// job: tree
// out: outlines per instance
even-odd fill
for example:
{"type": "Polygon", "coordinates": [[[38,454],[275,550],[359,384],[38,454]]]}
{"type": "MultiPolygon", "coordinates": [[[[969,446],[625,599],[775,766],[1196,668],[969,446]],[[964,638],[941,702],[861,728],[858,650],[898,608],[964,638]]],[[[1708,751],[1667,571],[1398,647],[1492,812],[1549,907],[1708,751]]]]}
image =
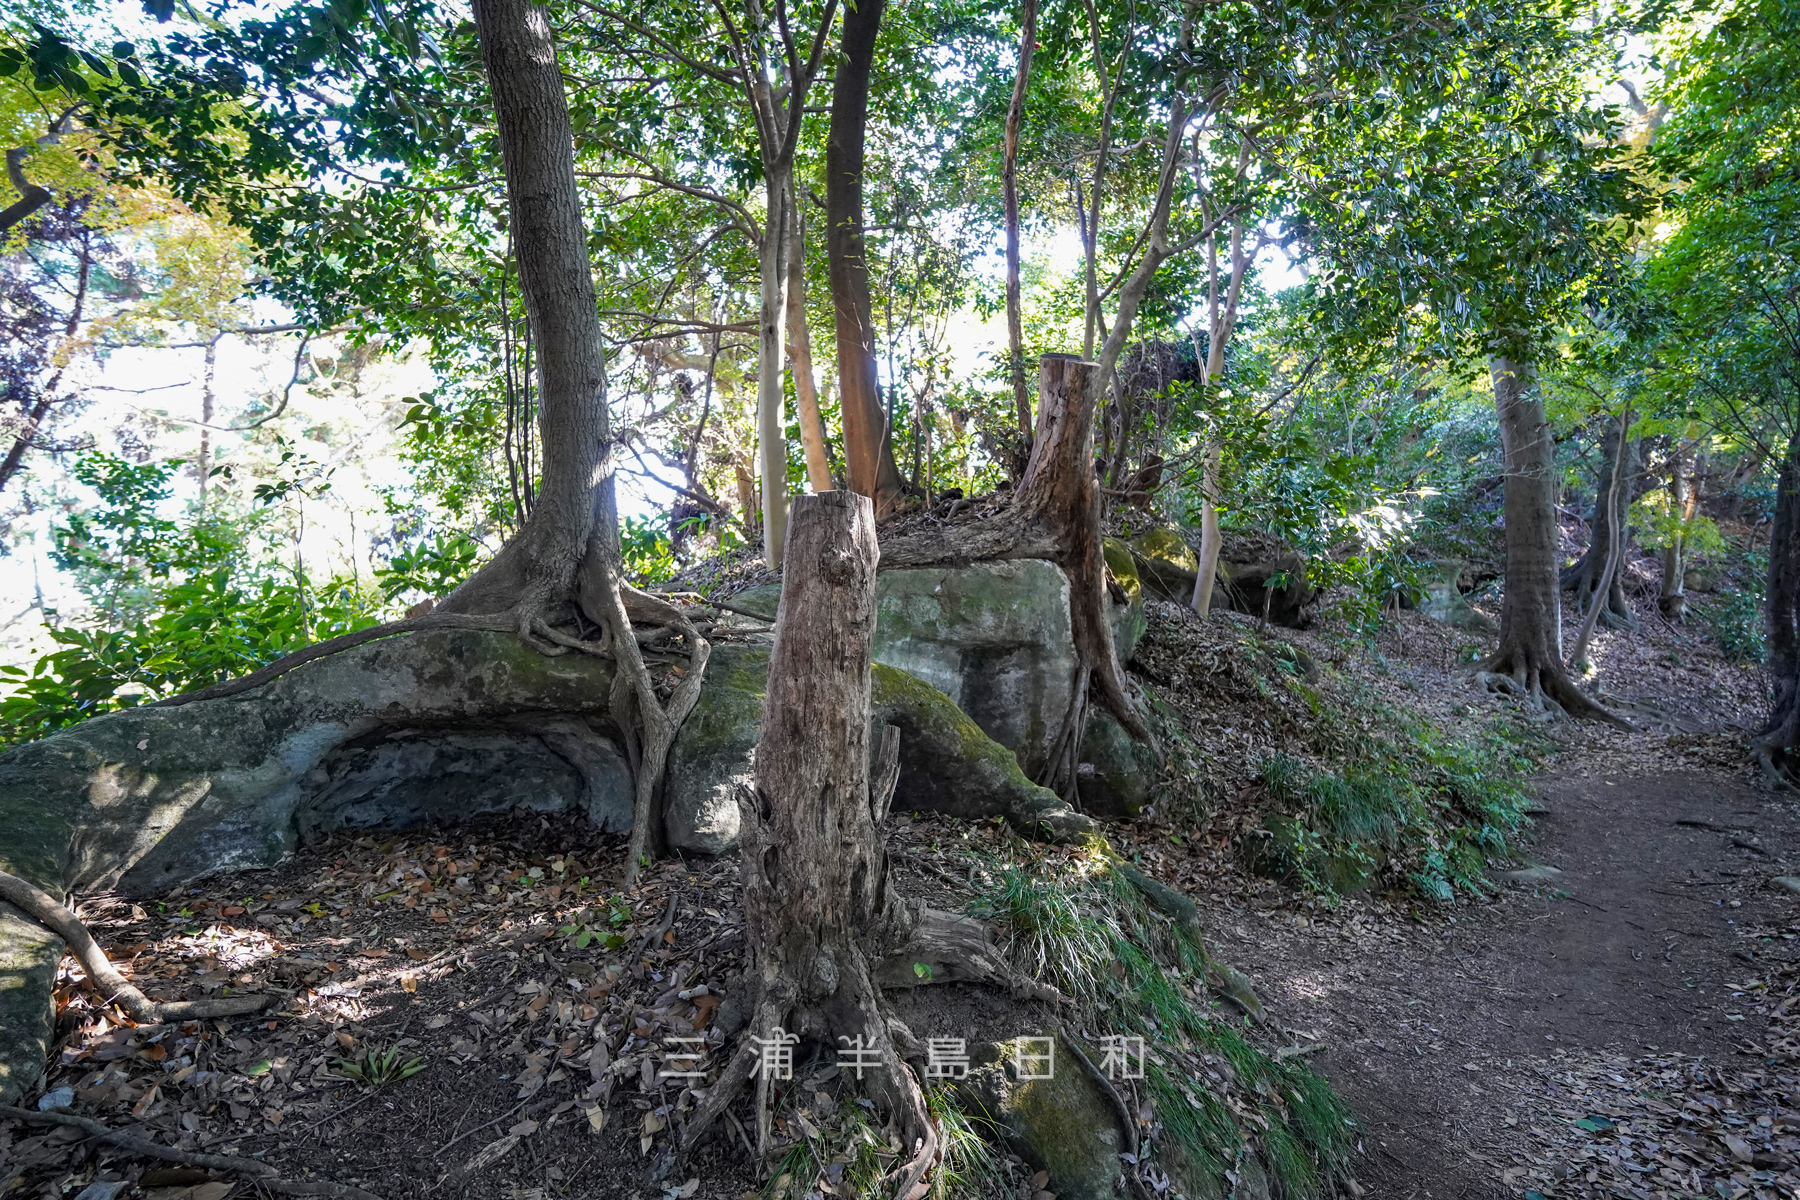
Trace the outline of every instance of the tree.
{"type": "Polygon", "coordinates": [[[623,583],[613,472],[615,463],[606,392],[606,365],[575,172],[568,108],[548,15],[529,0],[485,0],[474,9],[502,155],[519,277],[538,354],[540,385],[538,416],[543,453],[541,480],[529,517],[496,555],[427,614],[323,642],[228,684],[176,698],[176,704],[248,690],[313,659],[380,637],[431,628],[455,627],[508,631],[540,647],[610,655],[618,666],[613,707],[641,726],[641,744],[634,749],[636,801],[628,869],[632,877],[652,849],[657,825],[654,798],[674,735],[698,697],[709,645],[677,609],[623,583]],[[634,619],[665,626],[684,639],[691,665],[665,705],[659,700],[632,630],[634,619]],[[605,641],[594,644],[565,629],[580,619],[602,632],[605,641]]]}
{"type": "Polygon", "coordinates": [[[1800,14],[1779,3],[1751,0],[1722,10],[1715,19],[1675,25],[1667,34],[1668,76],[1655,99],[1668,112],[1649,155],[1671,186],[1661,214],[1670,230],[1646,267],[1647,284],[1667,312],[1659,364],[1684,418],[1700,418],[1747,446],[1749,464],[1777,457],[1779,466],[1770,542],[1766,606],[1771,701],[1768,722],[1750,744],[1768,778],[1784,786],[1794,785],[1800,748],[1800,238],[1800,209],[1794,121],[1800,98],[1792,67],[1800,50],[1800,14]]]}
{"type": "Polygon", "coordinates": [[[844,427],[844,448],[851,490],[874,498],[878,517],[892,510],[904,491],[893,455],[891,434],[882,409],[876,362],[876,333],[869,291],[869,274],[864,232],[863,187],[869,88],[884,0],[860,0],[844,17],[838,70],[834,82],[825,159],[828,254],[837,348],[839,389],[844,427]]]}

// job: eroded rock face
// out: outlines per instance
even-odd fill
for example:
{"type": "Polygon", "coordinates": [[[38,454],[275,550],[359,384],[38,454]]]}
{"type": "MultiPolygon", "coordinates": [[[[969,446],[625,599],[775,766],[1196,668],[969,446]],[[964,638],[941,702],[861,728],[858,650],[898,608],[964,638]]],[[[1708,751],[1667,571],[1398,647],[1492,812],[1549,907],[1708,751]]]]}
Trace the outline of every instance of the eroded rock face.
{"type": "MultiPolygon", "coordinates": [[[[1111,1200],[1128,1195],[1118,1156],[1125,1146],[1115,1109],[1073,1057],[1062,1038],[1056,1036],[1052,1079],[1021,1079],[1018,1052],[1040,1053],[1042,1045],[1020,1045],[1024,1038],[975,1047],[972,1057],[979,1063],[957,1089],[971,1115],[985,1122],[1020,1157],[1049,1175],[1048,1189],[1061,1200],[1111,1200]]],[[[1028,1074],[1042,1069],[1037,1061],[1026,1059],[1028,1074]]]]}
{"type": "Polygon", "coordinates": [[[52,997],[56,969],[63,952],[63,941],[5,903],[0,903],[0,1102],[11,1103],[34,1088],[44,1072],[54,1032],[54,1007],[52,997]]]}
{"type": "MultiPolygon", "coordinates": [[[[894,811],[931,810],[976,820],[1002,815],[1017,825],[1039,825],[1058,837],[1076,837],[1092,828],[1091,822],[1074,813],[1051,792],[1029,782],[1012,753],[992,739],[944,693],[911,674],[879,662],[873,668],[874,722],[900,728],[901,772],[893,803],[894,811]]],[[[766,642],[715,646],[698,703],[679,733],[672,751],[664,799],[665,837],[672,848],[715,855],[734,848],[739,830],[736,788],[750,785],[770,647],[766,642]]]]}
{"type": "MultiPolygon", "coordinates": [[[[1069,615],[1069,584],[1061,569],[1047,560],[1021,559],[946,567],[893,569],[878,574],[878,617],[873,653],[875,662],[903,670],[944,693],[994,741],[1014,752],[1028,777],[1041,771],[1044,748],[1068,710],[1076,665],[1069,615]]],[[[1109,539],[1106,561],[1120,587],[1110,610],[1120,661],[1128,661],[1146,627],[1140,582],[1128,549],[1109,539]]],[[[772,583],[732,596],[732,604],[774,619],[781,585],[772,583]]]]}
{"type": "MultiPolygon", "coordinates": [[[[1272,623],[1302,628],[1310,618],[1309,608],[1317,593],[1308,580],[1306,558],[1297,550],[1269,534],[1254,532],[1223,532],[1212,605],[1259,616],[1266,614],[1272,623]]],[[[1174,603],[1191,604],[1198,566],[1196,555],[1178,530],[1169,527],[1155,527],[1132,538],[1129,546],[1141,577],[1152,592],[1174,603]]]]}

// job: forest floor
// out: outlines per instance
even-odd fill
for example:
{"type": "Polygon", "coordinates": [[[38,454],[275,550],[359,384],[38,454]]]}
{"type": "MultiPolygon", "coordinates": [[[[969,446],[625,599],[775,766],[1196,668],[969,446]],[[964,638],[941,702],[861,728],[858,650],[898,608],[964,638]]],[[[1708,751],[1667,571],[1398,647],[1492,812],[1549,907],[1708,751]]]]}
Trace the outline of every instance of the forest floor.
{"type": "MultiPolygon", "coordinates": [[[[1326,898],[1250,873],[1227,820],[1211,834],[1176,836],[1168,814],[1109,827],[1115,846],[1196,899],[1214,952],[1249,975],[1281,1035],[1341,1090],[1360,1126],[1353,1195],[1380,1197],[1800,1196],[1800,1044],[1800,899],[1770,880],[1800,872],[1800,802],[1763,787],[1741,749],[1762,698],[1759,674],[1725,662],[1693,628],[1663,625],[1646,610],[1640,632],[1600,635],[1597,683],[1644,728],[1635,733],[1563,724],[1542,729],[1539,813],[1525,854],[1552,870],[1448,907],[1378,893],[1326,898]]],[[[736,1200],[754,1185],[743,1154],[716,1143],[666,1189],[644,1182],[644,1161],[693,1097],[676,1071],[715,1062],[731,1015],[719,1002],[743,964],[735,862],[665,862],[629,902],[610,899],[624,846],[578,822],[539,818],[447,830],[328,839],[276,870],[218,877],[156,905],[102,898],[82,910],[104,944],[154,996],[279,989],[287,999],[265,1018],[187,1027],[119,1026],[88,997],[70,959],[59,992],[64,1040],[50,1080],[81,1112],[188,1149],[257,1155],[286,1174],[360,1183],[385,1197],[463,1196],[486,1200],[679,1196],[736,1200]],[[369,1091],[346,1074],[380,1071],[384,1055],[418,1073],[369,1091]],[[668,1057],[675,1037],[702,1055],[696,1063],[668,1057]]],[[[1449,731],[1507,718],[1508,702],[1474,691],[1461,666],[1480,639],[1404,612],[1369,652],[1349,652],[1334,629],[1261,631],[1333,664],[1347,694],[1374,696],[1449,731]]],[[[0,1196],[222,1200],[245,1185],[148,1165],[63,1132],[0,1124],[0,1196]],[[83,1192],[108,1178],[136,1185],[83,1192]]],[[[1022,846],[998,827],[899,814],[888,829],[902,893],[953,909],[970,900],[981,861],[1022,846]]],[[[1284,720],[1214,690],[1235,711],[1199,712],[1219,761],[1241,772],[1284,720]]],[[[970,1039],[1012,1035],[1038,1015],[956,985],[904,1001],[971,1022],[970,1039]]],[[[806,1106],[786,1119],[809,1131],[844,1120],[828,1066],[797,1072],[806,1106]]],[[[1163,612],[1159,628],[1191,657],[1249,627],[1163,612]]],[[[1014,1196],[1043,1198],[1043,1179],[1011,1163],[1014,1196]]]]}

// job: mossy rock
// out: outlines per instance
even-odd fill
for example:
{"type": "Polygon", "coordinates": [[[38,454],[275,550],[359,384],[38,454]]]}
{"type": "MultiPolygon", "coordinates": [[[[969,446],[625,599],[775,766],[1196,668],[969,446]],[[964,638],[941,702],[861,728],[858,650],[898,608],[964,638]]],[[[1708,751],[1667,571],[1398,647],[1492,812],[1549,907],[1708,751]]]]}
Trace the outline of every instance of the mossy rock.
{"type": "MultiPolygon", "coordinates": [[[[1012,752],[992,739],[942,691],[899,669],[877,662],[872,671],[874,724],[893,724],[900,730],[901,772],[893,804],[894,811],[933,810],[968,819],[1003,818],[1036,836],[1068,841],[1091,833],[1092,822],[1068,809],[1054,793],[1030,783],[1012,752]]],[[[753,756],[763,704],[770,648],[766,643],[716,646],[696,707],[676,738],[665,795],[665,836],[672,847],[707,854],[721,854],[734,846],[740,829],[735,789],[752,782],[753,756]]]]}
{"type": "Polygon", "coordinates": [[[1122,663],[1130,661],[1149,625],[1144,612],[1144,587],[1133,555],[1129,546],[1119,539],[1107,538],[1103,542],[1103,550],[1108,570],[1126,594],[1126,603],[1109,602],[1109,606],[1117,659],[1122,663]]]}
{"type": "MultiPolygon", "coordinates": [[[[1061,1200],[1110,1200],[1128,1195],[1119,1157],[1126,1144],[1115,1108],[1074,1057],[1061,1036],[1052,1036],[1053,1054],[1050,1064],[1053,1079],[1020,1078],[1020,1055],[1040,1055],[1044,1047],[1035,1039],[1020,1038],[973,1047],[971,1057],[976,1064],[956,1089],[963,1106],[989,1136],[995,1136],[1033,1167],[1049,1173],[1048,1189],[1061,1200]]],[[[1041,1071],[1041,1060],[1025,1059],[1027,1076],[1041,1071]]]]}
{"type": "Polygon", "coordinates": [[[1197,570],[1197,556],[1178,530],[1171,526],[1155,526],[1133,537],[1128,544],[1144,585],[1155,594],[1170,602],[1187,604],[1191,601],[1197,570]]]}
{"type": "Polygon", "coordinates": [[[54,1035],[55,1019],[53,992],[56,971],[64,950],[62,940],[5,903],[0,903],[0,1103],[13,1103],[32,1092],[43,1075],[54,1035]]]}
{"type": "MultiPolygon", "coordinates": [[[[940,567],[895,569],[878,573],[878,612],[872,659],[910,673],[943,692],[995,741],[1017,754],[1028,775],[1041,771],[1043,748],[1068,710],[1075,665],[1067,578],[1059,567],[1045,560],[1025,559],[940,567]]],[[[1143,585],[1126,546],[1109,538],[1105,548],[1109,567],[1126,592],[1127,602],[1110,604],[1116,654],[1121,664],[1129,660],[1148,625],[1142,610],[1143,585]]],[[[774,619],[779,603],[779,583],[750,588],[729,598],[732,607],[774,619]]]]}
{"type": "Polygon", "coordinates": [[[1081,746],[1082,762],[1078,770],[1077,781],[1083,810],[1108,819],[1138,816],[1153,797],[1159,767],[1150,747],[1133,739],[1111,714],[1094,706],[1089,712],[1081,746]]]}

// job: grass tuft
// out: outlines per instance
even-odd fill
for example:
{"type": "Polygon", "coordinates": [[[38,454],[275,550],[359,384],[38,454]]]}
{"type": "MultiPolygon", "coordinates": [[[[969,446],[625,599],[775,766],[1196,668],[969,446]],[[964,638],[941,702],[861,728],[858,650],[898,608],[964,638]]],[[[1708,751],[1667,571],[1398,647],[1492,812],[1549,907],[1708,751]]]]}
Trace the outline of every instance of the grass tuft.
{"type": "Polygon", "coordinates": [[[1157,1116],[1143,1151],[1201,1191],[1253,1149],[1285,1195],[1299,1200],[1323,1194],[1344,1169],[1350,1141],[1346,1110],[1325,1081],[1297,1063],[1281,1062],[1254,1046],[1236,1021],[1222,1015],[1204,991],[1208,957],[1196,936],[1149,909],[1140,892],[1099,854],[1068,860],[1061,869],[1052,861],[1000,868],[971,909],[1005,937],[1017,965],[1075,998],[1093,1028],[1144,1037],[1152,1052],[1145,1082],[1157,1116]],[[1227,1093],[1257,1116],[1241,1122],[1223,1097],[1227,1093]]]}

